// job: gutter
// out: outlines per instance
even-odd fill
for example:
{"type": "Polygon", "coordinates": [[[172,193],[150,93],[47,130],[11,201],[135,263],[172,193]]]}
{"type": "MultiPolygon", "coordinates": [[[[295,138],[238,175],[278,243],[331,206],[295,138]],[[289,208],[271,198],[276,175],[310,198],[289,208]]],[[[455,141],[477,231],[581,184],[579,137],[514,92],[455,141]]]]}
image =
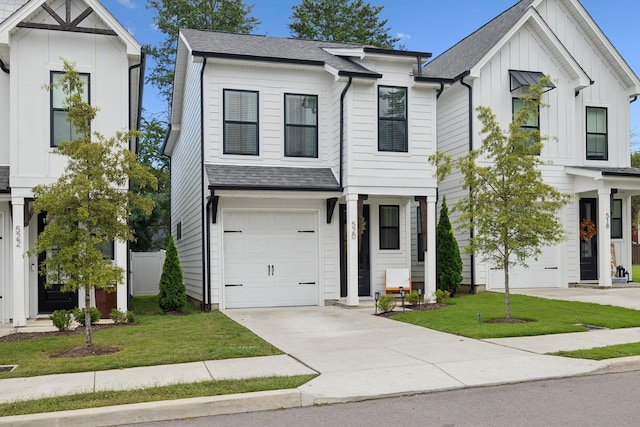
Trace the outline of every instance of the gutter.
{"type": "Polygon", "coordinates": [[[636,96],[632,96],[634,97],[630,100],[630,103],[633,103],[637,101],[638,97],[637,94],[636,96]]]}
{"type": "Polygon", "coordinates": [[[343,167],[344,145],[344,101],[346,94],[352,83],[353,78],[350,74],[348,81],[340,95],[340,127],[339,150],[339,187],[343,190],[343,167]]]}
{"type": "Polygon", "coordinates": [[[210,249],[209,247],[210,243],[205,232],[208,223],[205,212],[204,183],[204,175],[205,171],[204,158],[204,73],[207,62],[207,56],[202,56],[203,61],[200,73],[200,137],[201,141],[200,154],[200,190],[201,212],[202,247],[202,295],[201,310],[207,312],[211,312],[211,282],[210,277],[206,277],[209,266],[209,261],[206,257],[210,249]],[[205,295],[208,302],[205,304],[205,295]]]}
{"type": "Polygon", "coordinates": [[[0,70],[1,70],[8,74],[10,73],[10,71],[6,66],[4,62],[3,62],[1,58],[0,59],[0,70]]]}

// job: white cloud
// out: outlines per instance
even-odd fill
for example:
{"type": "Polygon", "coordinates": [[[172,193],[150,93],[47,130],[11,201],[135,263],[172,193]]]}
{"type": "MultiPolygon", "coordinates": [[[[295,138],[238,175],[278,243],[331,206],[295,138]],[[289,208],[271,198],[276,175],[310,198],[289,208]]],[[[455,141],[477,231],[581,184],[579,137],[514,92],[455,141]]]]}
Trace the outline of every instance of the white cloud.
{"type": "Polygon", "coordinates": [[[401,33],[397,33],[396,36],[397,38],[402,39],[410,40],[412,38],[410,34],[401,33]]]}
{"type": "Polygon", "coordinates": [[[130,9],[134,9],[135,7],[133,0],[117,0],[119,4],[120,4],[126,8],[130,9]]]}

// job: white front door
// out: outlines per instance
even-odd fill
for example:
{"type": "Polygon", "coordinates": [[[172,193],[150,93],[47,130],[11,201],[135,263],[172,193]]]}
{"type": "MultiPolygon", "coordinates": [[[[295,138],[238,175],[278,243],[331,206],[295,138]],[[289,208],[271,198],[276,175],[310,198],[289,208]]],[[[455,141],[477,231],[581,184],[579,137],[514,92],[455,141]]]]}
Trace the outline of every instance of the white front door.
{"type": "Polygon", "coordinates": [[[224,295],[226,308],[318,305],[318,262],[317,249],[318,241],[317,212],[232,211],[224,214],[224,295]]]}

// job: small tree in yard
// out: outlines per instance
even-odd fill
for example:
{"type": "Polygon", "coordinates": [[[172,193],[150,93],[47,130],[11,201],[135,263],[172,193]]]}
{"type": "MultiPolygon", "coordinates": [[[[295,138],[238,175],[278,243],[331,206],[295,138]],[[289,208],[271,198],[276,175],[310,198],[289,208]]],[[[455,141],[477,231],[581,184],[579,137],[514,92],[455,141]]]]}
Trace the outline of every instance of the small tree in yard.
{"type": "Polygon", "coordinates": [[[126,224],[132,207],[139,207],[149,215],[153,207],[153,201],[127,191],[127,181],[136,179],[140,186],[156,186],[156,179],[136,161],[135,154],[127,149],[130,139],[135,136],[135,132],[117,132],[115,136],[108,139],[98,133],[91,134],[91,123],[99,109],[83,101],[84,84],[72,63],[64,61],[64,75],[48,89],[58,88],[62,90],[68,119],[78,135],[76,140],[62,142],[54,151],[68,159],[66,170],[56,182],[50,185],[40,185],[34,188],[34,212],[46,215],[44,228],[30,254],[48,253],[40,272],[46,279],[47,284],[63,282],[62,291],[69,292],[84,289],[85,327],[85,346],[92,347],[90,298],[92,289],[111,289],[114,283],[123,282],[124,271],[111,260],[103,258],[102,247],[115,240],[124,241],[134,239],[132,229],[126,224]]]}
{"type": "MultiPolygon", "coordinates": [[[[459,228],[473,227],[474,234],[465,250],[469,254],[479,254],[504,271],[505,295],[505,319],[511,319],[509,285],[509,272],[512,265],[527,266],[526,261],[531,257],[536,258],[541,252],[541,245],[558,243],[565,238],[565,233],[557,217],[557,211],[568,203],[569,197],[543,181],[540,166],[546,164],[538,155],[541,151],[543,139],[538,130],[528,131],[524,126],[539,114],[539,107],[544,107],[541,101],[546,86],[550,81],[548,77],[544,77],[535,85],[530,86],[528,94],[521,96],[523,107],[514,114],[507,133],[502,130],[490,108],[479,106],[478,111],[484,137],[481,147],[458,159],[457,165],[462,174],[464,187],[469,193],[457,203],[455,209],[461,213],[456,222],[459,228]]],[[[439,154],[431,158],[432,162],[446,165],[449,159],[439,154]]]]}
{"type": "Polygon", "coordinates": [[[451,296],[457,294],[462,278],[462,262],[458,244],[454,235],[449,218],[446,202],[446,198],[443,198],[439,221],[437,226],[436,235],[436,288],[445,291],[449,291],[451,296]]]}
{"type": "Polygon", "coordinates": [[[187,304],[186,292],[181,268],[176,247],[174,243],[173,237],[169,237],[166,252],[166,257],[163,265],[163,269],[160,280],[159,288],[160,292],[159,297],[159,304],[161,309],[166,312],[171,311],[182,311],[187,304]]]}

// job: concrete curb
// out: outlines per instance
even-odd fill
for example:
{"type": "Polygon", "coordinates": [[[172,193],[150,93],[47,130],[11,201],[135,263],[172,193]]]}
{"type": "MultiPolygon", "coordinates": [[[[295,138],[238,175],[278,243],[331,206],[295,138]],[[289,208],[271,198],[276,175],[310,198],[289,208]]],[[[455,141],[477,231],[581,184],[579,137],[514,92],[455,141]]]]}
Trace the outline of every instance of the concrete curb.
{"type": "Polygon", "coordinates": [[[0,417],[0,425],[39,427],[60,426],[70,425],[77,426],[109,426],[125,424],[170,420],[186,416],[195,417],[279,409],[298,407],[302,406],[301,392],[296,389],[281,390],[236,394],[165,401],[152,402],[57,412],[15,416],[0,417]]]}
{"type": "Polygon", "coordinates": [[[640,356],[631,356],[627,357],[624,357],[607,360],[606,362],[608,366],[606,373],[626,372],[640,370],[640,356]]]}

